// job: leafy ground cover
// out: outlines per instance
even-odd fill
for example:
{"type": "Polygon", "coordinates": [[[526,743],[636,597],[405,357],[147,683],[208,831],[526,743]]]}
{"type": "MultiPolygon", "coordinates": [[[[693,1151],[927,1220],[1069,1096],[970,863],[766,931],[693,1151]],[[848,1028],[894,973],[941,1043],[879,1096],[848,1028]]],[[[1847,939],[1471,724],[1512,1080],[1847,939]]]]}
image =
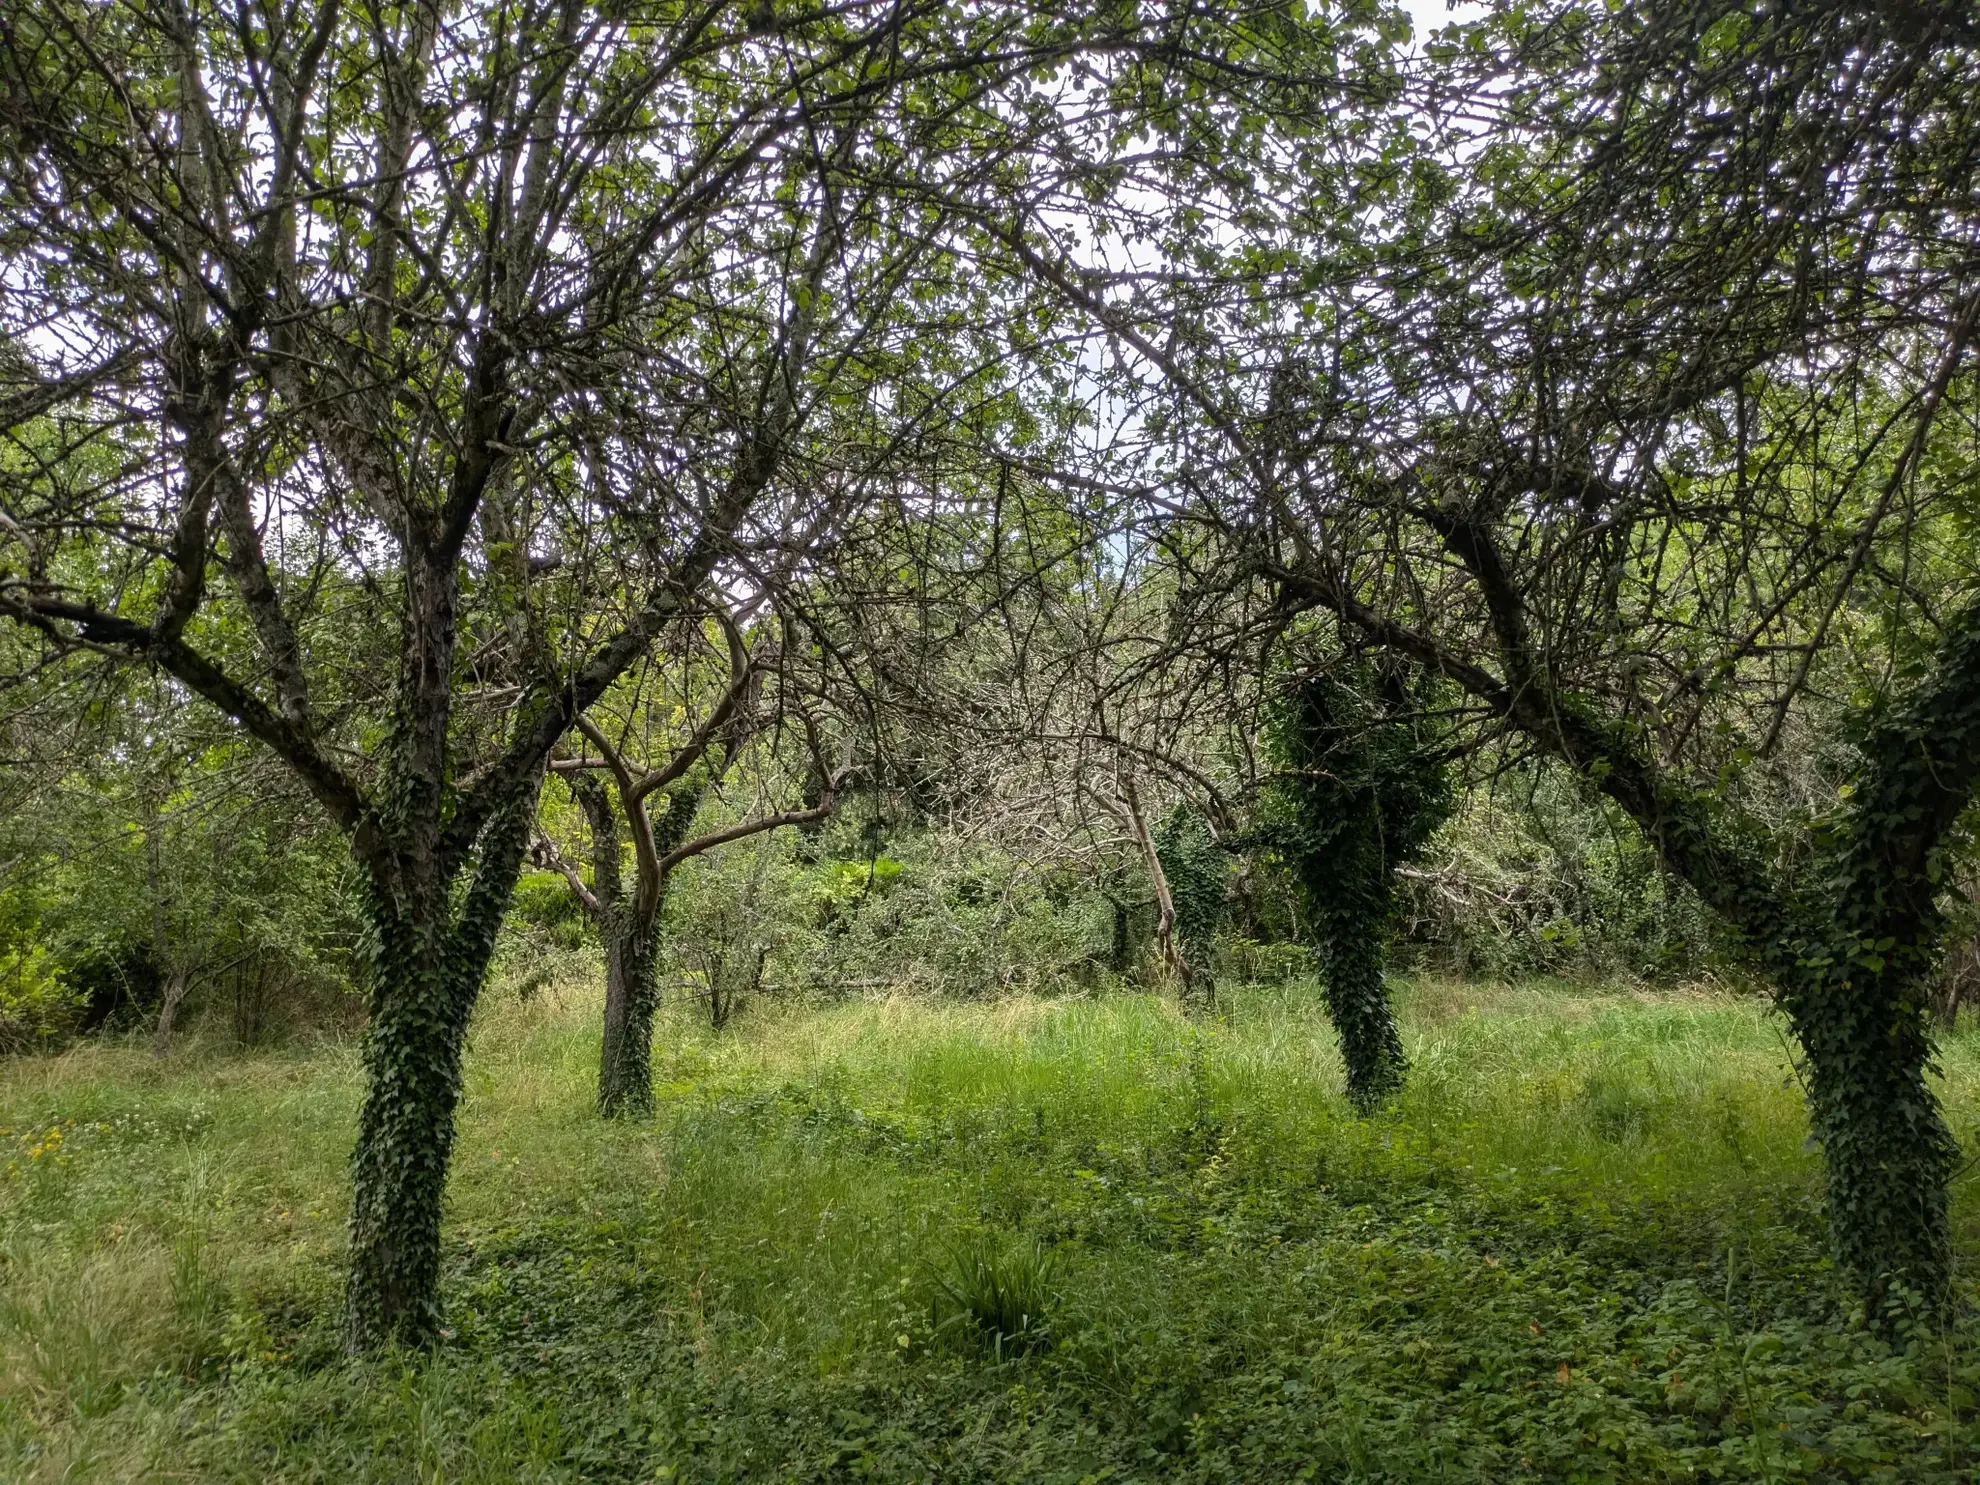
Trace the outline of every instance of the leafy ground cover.
{"type": "MultiPolygon", "coordinates": [[[[0,1469],[4,1479],[1365,1481],[1970,1480],[1980,1456],[1972,1279],[1952,1314],[1901,1314],[1894,1346],[1839,1299],[1825,1256],[1815,1155],[1778,1025],[1753,1002],[1720,997],[1418,982],[1403,995],[1412,1084],[1396,1110],[1358,1121],[1341,1098],[1337,1053],[1311,986],[1238,990],[1217,1019],[1190,1020],[1152,997],[952,1004],[897,1000],[757,1013],[715,1038],[684,1019],[663,1030],[659,1117],[646,1126],[604,1126],[591,1114],[595,1007],[578,988],[492,1002],[476,1031],[448,1222],[448,1343],[433,1357],[347,1362],[336,1344],[344,1167],[360,1073],[348,1045],[248,1056],[193,1047],[164,1061],[114,1045],[7,1063],[0,1077],[0,1469]]],[[[1963,1031],[1944,1045],[1945,1096],[1962,1134],[1980,1106],[1980,1039],[1963,1031]]],[[[1962,1262],[1980,1257],[1980,1206],[1966,1178],[1955,1185],[1962,1262]]]]}

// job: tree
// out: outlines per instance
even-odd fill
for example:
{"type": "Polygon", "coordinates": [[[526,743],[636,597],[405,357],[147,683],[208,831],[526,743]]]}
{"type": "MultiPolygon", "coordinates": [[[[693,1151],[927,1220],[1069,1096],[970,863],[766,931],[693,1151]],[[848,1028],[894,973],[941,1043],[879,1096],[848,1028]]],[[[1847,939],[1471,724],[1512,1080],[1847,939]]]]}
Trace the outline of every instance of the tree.
{"type": "Polygon", "coordinates": [[[1447,765],[1425,736],[1419,704],[1392,670],[1388,675],[1365,663],[1311,671],[1289,678],[1270,732],[1278,769],[1268,780],[1256,836],[1286,862],[1298,882],[1307,920],[1322,952],[1328,1013],[1339,1035],[1350,1101],[1364,1114],[1401,1087],[1407,1064],[1384,983],[1383,956],[1399,868],[1414,861],[1450,812],[1454,798],[1447,765]]]}
{"type": "MultiPolygon", "coordinates": [[[[696,713],[698,669],[688,655],[678,704],[663,691],[660,678],[649,674],[627,699],[622,718],[608,721],[604,704],[577,721],[587,748],[581,756],[552,758],[551,769],[566,779],[590,827],[592,871],[590,884],[545,835],[538,838],[538,859],[559,869],[598,931],[607,972],[597,1104],[607,1118],[652,1112],[651,1045],[657,998],[654,977],[659,925],[671,874],[682,862],[765,831],[815,824],[832,816],[849,767],[831,762],[819,721],[795,694],[776,648],[754,654],[740,623],[724,611],[717,616],[727,641],[729,667],[724,686],[696,713]],[[742,818],[693,835],[704,798],[722,787],[746,746],[780,725],[802,731],[818,786],[810,802],[794,809],[746,811],[742,818]],[[663,753],[656,752],[672,714],[694,719],[687,735],[663,753]],[[621,821],[634,849],[634,880],[629,891],[623,881],[621,821]],[[766,709],[762,692],[766,679],[782,683],[778,706],[766,709]],[[656,821],[650,803],[657,798],[664,807],[656,821]]],[[[719,987],[711,986],[713,1017],[723,1020],[719,987]]]]}
{"type": "MultiPolygon", "coordinates": [[[[253,0],[156,12],[37,2],[0,7],[6,330],[14,345],[7,418],[58,425],[71,446],[110,450],[111,476],[77,484],[74,459],[27,461],[9,484],[0,608],[57,652],[87,651],[156,666],[284,760],[350,841],[366,899],[367,1085],[355,1156],[348,1317],[353,1346],[436,1335],[439,1220],[468,1018],[526,845],[543,767],[560,737],[728,565],[743,571],[822,538],[861,489],[859,459],[775,503],[765,494],[795,454],[831,269],[871,258],[821,204],[861,161],[909,143],[949,162],[959,190],[1028,113],[995,95],[1085,40],[1027,8],[859,4],[786,17],[727,7],[395,4],[282,9],[253,0]],[[80,572],[60,552],[87,532],[106,540],[80,572]],[[353,666],[334,638],[363,639],[353,666]]],[[[845,338],[825,370],[856,362],[864,304],[836,305],[845,338]]],[[[878,254],[897,287],[915,253],[878,254]]]]}
{"type": "Polygon", "coordinates": [[[1739,934],[1806,1052],[1811,1122],[1825,1152],[1835,1250],[1874,1307],[1898,1283],[1936,1296],[1950,1271],[1944,1188],[1956,1150],[1930,1087],[1924,991],[1939,931],[1942,864],[1980,773],[1973,566],[1961,548],[1974,391],[1973,182],[1980,138],[1968,87],[1980,38],[1963,7],[1821,3],[1759,12],[1707,0],[1656,12],[1520,7],[1431,52],[1415,144],[1254,172],[1225,186],[1230,253],[1195,231],[1189,271],[1107,301],[1066,261],[1055,275],[1127,348],[1121,383],[1158,406],[1137,476],[1173,488],[1171,516],[1224,554],[1190,574],[1202,606],[1247,615],[1268,632],[1307,610],[1332,614],[1356,646],[1383,649],[1445,679],[1467,697],[1474,737],[1507,736],[1562,761],[1634,819],[1668,864],[1739,934]],[[1854,775],[1830,780],[1844,801],[1815,818],[1785,806],[1778,752],[1791,718],[1853,741],[1854,775]]]}

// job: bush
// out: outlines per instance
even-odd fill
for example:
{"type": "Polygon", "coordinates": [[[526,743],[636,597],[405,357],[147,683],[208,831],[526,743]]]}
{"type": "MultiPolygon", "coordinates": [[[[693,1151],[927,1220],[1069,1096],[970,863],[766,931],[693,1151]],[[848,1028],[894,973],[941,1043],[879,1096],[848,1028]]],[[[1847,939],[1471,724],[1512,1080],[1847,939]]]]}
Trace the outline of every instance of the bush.
{"type": "Polygon", "coordinates": [[[946,1269],[933,1276],[935,1294],[931,1304],[931,1324],[938,1335],[965,1337],[989,1345],[999,1358],[1038,1348],[1047,1338],[1047,1317],[1053,1301],[1054,1261],[1051,1254],[1029,1239],[1000,1240],[986,1234],[950,1248],[946,1269]]]}
{"type": "Polygon", "coordinates": [[[47,948],[39,945],[17,945],[0,953],[0,1051],[15,1053],[54,1047],[73,1033],[80,1019],[85,996],[65,982],[47,948]]]}
{"type": "Polygon", "coordinates": [[[584,909],[563,876],[556,872],[525,872],[516,883],[509,911],[510,927],[545,949],[577,950],[590,942],[590,928],[584,909]]]}

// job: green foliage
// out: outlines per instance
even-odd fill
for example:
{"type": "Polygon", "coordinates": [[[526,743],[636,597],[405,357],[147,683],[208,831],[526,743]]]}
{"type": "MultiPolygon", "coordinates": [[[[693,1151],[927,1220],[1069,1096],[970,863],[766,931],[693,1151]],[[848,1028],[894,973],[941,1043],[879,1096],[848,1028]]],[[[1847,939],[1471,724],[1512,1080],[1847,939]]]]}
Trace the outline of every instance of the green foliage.
{"type": "Polygon", "coordinates": [[[1697,979],[1733,960],[1724,926],[1683,881],[1666,870],[1640,828],[1561,769],[1542,765],[1501,778],[1490,788],[1467,791],[1422,854],[1422,868],[1397,882],[1397,943],[1445,972],[1515,978],[1544,974],[1602,979],[1633,978],[1658,985],[1697,979]]]}
{"type": "Polygon", "coordinates": [[[711,945],[764,945],[766,986],[810,994],[884,987],[973,998],[1024,990],[1071,988],[1105,955],[1111,923],[1107,901],[1091,892],[1091,884],[1062,868],[1025,861],[992,846],[928,830],[900,830],[885,854],[861,855],[857,825],[839,820],[815,844],[787,831],[684,863],[671,889],[663,953],[673,962],[662,978],[701,974],[711,945]]]}
{"type": "Polygon", "coordinates": [[[1166,878],[1176,917],[1176,932],[1193,969],[1208,979],[1217,935],[1225,919],[1229,866],[1226,856],[1203,818],[1185,804],[1177,804],[1152,833],[1157,855],[1166,878]]]}
{"type": "Polygon", "coordinates": [[[997,1359],[1035,1349],[1049,1340],[1048,1317],[1055,1299],[1056,1266],[1052,1255],[1032,1239],[982,1234],[950,1244],[944,1264],[932,1274],[931,1327],[937,1336],[967,1331],[974,1340],[988,1345],[997,1359]]]}
{"type": "Polygon", "coordinates": [[[1347,922],[1383,924],[1392,905],[1394,869],[1415,860],[1455,805],[1452,781],[1419,714],[1424,697],[1409,694],[1399,678],[1364,662],[1294,678],[1284,689],[1268,733],[1277,769],[1266,807],[1265,824],[1270,844],[1296,864],[1309,908],[1347,922]]]}
{"type": "Polygon", "coordinates": [[[1278,768],[1261,803],[1258,836],[1287,864],[1298,884],[1307,921],[1322,953],[1329,1011],[1340,1034],[1350,1099],[1367,1110],[1401,1085],[1405,1062],[1385,991],[1382,965],[1384,942],[1394,913],[1396,868],[1415,860],[1454,806],[1452,780],[1419,718],[1421,698],[1409,694],[1400,677],[1363,662],[1299,676],[1286,684],[1267,737],[1278,768]]]}
{"type": "Polygon", "coordinates": [[[357,1016],[349,963],[359,924],[344,847],[298,791],[257,771],[246,745],[211,733],[211,719],[143,696],[118,698],[119,706],[90,724],[106,730],[101,757],[52,765],[12,813],[0,809],[0,858],[11,863],[0,879],[0,944],[42,959],[82,1004],[48,1019],[53,1042],[72,1031],[125,1030],[154,1023],[163,982],[176,978],[186,993],[179,1020],[252,1042],[287,1032],[346,1029],[357,1016]]]}
{"type": "Polygon", "coordinates": [[[83,1006],[83,995],[66,982],[49,951],[41,945],[18,943],[0,950],[0,1053],[36,1050],[58,1045],[73,1029],[83,1006]]]}
{"type": "Polygon", "coordinates": [[[592,937],[582,906],[561,874],[553,872],[525,872],[519,879],[510,908],[511,919],[521,933],[544,948],[571,951],[582,948],[592,937]]]}
{"type": "Polygon", "coordinates": [[[902,862],[884,855],[876,854],[863,861],[843,860],[826,863],[813,874],[811,890],[817,927],[826,931],[843,930],[849,927],[863,905],[876,896],[885,896],[900,883],[903,871],[902,862]]]}

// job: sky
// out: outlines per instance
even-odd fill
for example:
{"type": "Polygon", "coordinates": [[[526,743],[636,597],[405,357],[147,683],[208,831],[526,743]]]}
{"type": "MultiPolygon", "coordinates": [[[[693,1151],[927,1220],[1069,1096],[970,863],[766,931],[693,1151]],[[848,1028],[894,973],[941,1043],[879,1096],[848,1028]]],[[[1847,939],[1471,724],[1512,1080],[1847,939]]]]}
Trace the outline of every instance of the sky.
{"type": "Polygon", "coordinates": [[[1426,0],[1401,0],[1402,8],[1411,15],[1416,35],[1420,38],[1455,21],[1468,21],[1484,13],[1487,7],[1479,0],[1426,0]]]}

